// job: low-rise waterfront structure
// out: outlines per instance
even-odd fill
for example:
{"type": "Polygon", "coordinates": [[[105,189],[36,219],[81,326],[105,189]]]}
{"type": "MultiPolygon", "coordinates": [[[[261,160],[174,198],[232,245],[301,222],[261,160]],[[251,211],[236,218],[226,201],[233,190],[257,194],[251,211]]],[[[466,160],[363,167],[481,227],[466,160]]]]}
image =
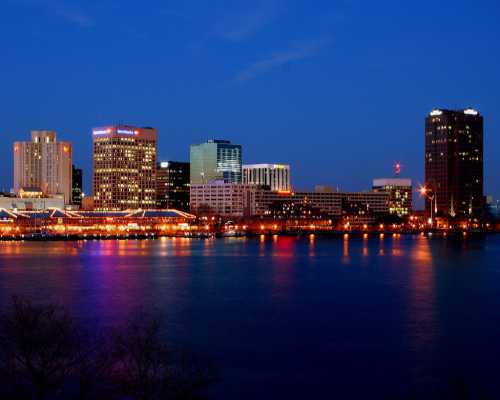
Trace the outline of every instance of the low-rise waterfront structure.
{"type": "Polygon", "coordinates": [[[194,215],[175,210],[144,210],[122,211],[72,211],[55,208],[42,210],[9,210],[0,208],[0,235],[3,239],[12,236],[26,234],[39,234],[48,237],[74,237],[79,238],[91,235],[125,237],[129,234],[161,234],[172,235],[179,231],[185,232],[190,230],[192,224],[195,219],[194,215]]]}
{"type": "Polygon", "coordinates": [[[225,183],[222,181],[217,181],[209,184],[191,184],[190,193],[190,200],[191,212],[203,215],[216,215],[226,217],[235,217],[252,216],[256,214],[255,194],[263,189],[255,185],[248,185],[232,183],[225,183]]]}
{"type": "Polygon", "coordinates": [[[300,205],[307,205],[309,209],[333,218],[348,217],[356,217],[355,220],[365,223],[374,222],[377,217],[387,215],[389,211],[388,202],[389,197],[388,193],[371,191],[363,192],[314,192],[272,191],[268,187],[244,184],[227,184],[223,182],[201,185],[191,185],[191,192],[190,199],[192,212],[199,214],[210,214],[225,217],[265,217],[275,215],[276,208],[301,208],[300,205]]]}
{"type": "Polygon", "coordinates": [[[0,209],[13,210],[46,210],[51,208],[55,208],[64,209],[65,205],[64,197],[62,196],[44,197],[39,196],[35,197],[27,197],[23,196],[19,197],[5,196],[0,196],[0,209]]]}

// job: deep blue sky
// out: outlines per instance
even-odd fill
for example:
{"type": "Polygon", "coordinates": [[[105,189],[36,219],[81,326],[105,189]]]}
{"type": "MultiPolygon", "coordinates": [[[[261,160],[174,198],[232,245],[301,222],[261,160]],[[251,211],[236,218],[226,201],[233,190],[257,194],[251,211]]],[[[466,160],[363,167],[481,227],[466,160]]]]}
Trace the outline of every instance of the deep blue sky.
{"type": "Polygon", "coordinates": [[[299,0],[228,1],[30,0],[2,0],[0,7],[0,133],[2,138],[0,186],[12,187],[11,142],[28,138],[31,128],[57,129],[60,138],[75,142],[75,162],[84,168],[87,193],[90,189],[91,127],[117,122],[153,126],[160,130],[159,158],[188,160],[189,144],[214,137],[229,139],[244,146],[244,162],[290,162],[295,188],[311,188],[316,184],[330,184],[349,191],[369,188],[372,178],[391,175],[393,163],[398,159],[405,166],[402,174],[423,182],[423,120],[432,107],[477,107],[485,117],[485,191],[500,198],[500,23],[500,5],[495,0],[469,1],[462,0],[376,1],[361,0],[323,1],[299,0]]]}

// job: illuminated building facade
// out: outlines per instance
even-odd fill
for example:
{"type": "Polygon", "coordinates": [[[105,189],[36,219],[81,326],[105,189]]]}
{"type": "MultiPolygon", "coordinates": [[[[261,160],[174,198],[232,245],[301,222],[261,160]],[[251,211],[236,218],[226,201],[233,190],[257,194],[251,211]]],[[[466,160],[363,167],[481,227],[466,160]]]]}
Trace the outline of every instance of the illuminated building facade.
{"type": "Polygon", "coordinates": [[[76,168],[73,164],[72,169],[72,204],[80,206],[82,202],[82,183],[83,185],[82,178],[82,169],[76,168]]]}
{"type": "Polygon", "coordinates": [[[242,147],[225,140],[209,140],[208,142],[199,144],[190,145],[190,180],[191,184],[206,184],[215,181],[223,180],[226,183],[242,183],[242,147]]]}
{"type": "Polygon", "coordinates": [[[21,141],[15,142],[13,147],[14,169],[14,190],[16,194],[23,188],[37,188],[46,196],[62,195],[64,200],[65,204],[70,204],[72,197],[72,146],[70,142],[58,141],[56,132],[44,130],[31,131],[31,141],[21,141]]]}
{"type": "Polygon", "coordinates": [[[389,213],[389,194],[385,192],[368,191],[366,192],[344,192],[340,193],[342,201],[342,218],[344,223],[357,224],[374,223],[380,217],[386,217],[389,213]]]}
{"type": "Polygon", "coordinates": [[[243,173],[243,184],[252,184],[266,186],[275,191],[287,191],[291,190],[290,173],[290,166],[282,164],[254,164],[250,165],[243,165],[242,169],[243,173]]]}
{"type": "Polygon", "coordinates": [[[157,207],[161,209],[173,209],[185,211],[189,211],[190,183],[190,162],[166,161],[162,161],[157,164],[156,180],[157,184],[157,207]]]}
{"type": "Polygon", "coordinates": [[[190,201],[191,211],[200,215],[215,215],[227,217],[239,217],[255,215],[255,194],[260,188],[255,185],[247,185],[232,183],[226,183],[223,181],[214,181],[209,184],[191,184],[190,193],[190,201]]]}
{"type": "Polygon", "coordinates": [[[482,215],[484,202],[483,197],[483,118],[476,110],[468,109],[457,111],[438,109],[432,111],[426,119],[425,136],[425,185],[430,195],[429,200],[426,201],[426,213],[430,215],[431,203],[439,215],[461,218],[478,217],[482,215]]]}
{"type": "MultiPolygon", "coordinates": [[[[55,237],[60,235],[66,238],[71,237],[82,239],[89,236],[97,238],[106,237],[137,237],[141,234],[144,238],[153,235],[184,235],[195,218],[193,215],[176,210],[137,210],[115,211],[73,211],[47,207],[43,208],[21,208],[13,210],[0,209],[0,237],[19,236],[26,234],[43,232],[46,237],[55,237]]],[[[4,200],[0,196],[0,203],[4,200]]]]}
{"type": "Polygon", "coordinates": [[[157,133],[154,128],[141,128],[125,125],[115,125],[93,129],[93,187],[94,209],[104,211],[134,209],[150,209],[156,207],[156,171],[157,133]]]}
{"type": "Polygon", "coordinates": [[[373,191],[378,192],[385,192],[389,194],[388,203],[389,213],[402,217],[409,215],[412,211],[412,183],[411,179],[397,178],[383,178],[373,180],[373,191]]]}
{"type": "Polygon", "coordinates": [[[302,209],[310,209],[329,217],[348,217],[353,220],[367,222],[374,222],[377,217],[389,214],[388,203],[389,194],[385,192],[288,192],[272,191],[268,187],[249,184],[228,184],[220,181],[202,185],[191,185],[191,194],[190,199],[192,212],[204,215],[210,214],[228,217],[257,216],[271,216],[284,207],[297,210],[302,209]]]}
{"type": "Polygon", "coordinates": [[[29,197],[26,192],[21,196],[16,197],[6,196],[0,196],[0,209],[11,210],[46,210],[56,208],[63,209],[65,205],[64,200],[62,195],[49,197],[44,197],[34,194],[33,197],[29,197]]]}

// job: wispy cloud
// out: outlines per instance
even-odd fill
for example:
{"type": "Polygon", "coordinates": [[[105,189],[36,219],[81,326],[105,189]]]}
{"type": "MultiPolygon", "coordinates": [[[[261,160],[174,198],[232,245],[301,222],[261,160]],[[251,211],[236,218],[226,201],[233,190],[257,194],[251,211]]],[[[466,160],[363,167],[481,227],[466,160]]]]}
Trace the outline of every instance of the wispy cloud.
{"type": "Polygon", "coordinates": [[[329,38],[318,39],[307,41],[296,42],[287,50],[273,53],[268,57],[257,61],[251,64],[237,74],[235,80],[239,82],[244,82],[252,79],[259,75],[281,66],[297,61],[316,56],[320,51],[323,48],[332,42],[329,38]]]}

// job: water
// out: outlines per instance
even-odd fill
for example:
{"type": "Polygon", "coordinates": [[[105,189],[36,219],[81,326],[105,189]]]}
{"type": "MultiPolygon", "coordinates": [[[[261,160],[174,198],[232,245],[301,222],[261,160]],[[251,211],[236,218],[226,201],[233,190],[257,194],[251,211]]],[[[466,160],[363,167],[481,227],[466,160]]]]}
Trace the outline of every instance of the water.
{"type": "Polygon", "coordinates": [[[166,323],[168,340],[211,357],[219,368],[222,381],[211,390],[211,397],[219,399],[389,398],[457,398],[454,392],[466,388],[477,395],[499,396],[500,314],[500,236],[460,241],[409,236],[374,238],[291,238],[203,240],[171,239],[135,241],[105,241],[28,243],[0,242],[0,307],[5,306],[12,294],[28,295],[38,302],[53,300],[65,305],[89,327],[114,325],[140,307],[162,311],[166,323]]]}

